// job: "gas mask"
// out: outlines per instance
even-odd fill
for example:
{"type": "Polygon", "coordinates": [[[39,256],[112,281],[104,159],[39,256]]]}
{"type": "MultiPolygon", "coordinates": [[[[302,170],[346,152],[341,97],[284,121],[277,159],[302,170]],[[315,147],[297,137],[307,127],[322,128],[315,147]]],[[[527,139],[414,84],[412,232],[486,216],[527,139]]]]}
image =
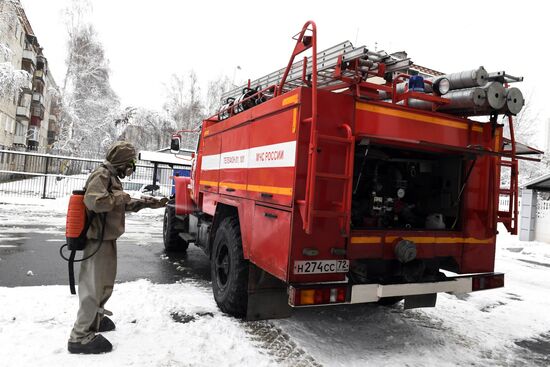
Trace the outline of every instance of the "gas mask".
{"type": "Polygon", "coordinates": [[[119,171],[118,174],[121,179],[127,177],[128,177],[133,174],[134,171],[135,173],[136,163],[136,159],[132,159],[125,167],[125,168],[119,171]]]}

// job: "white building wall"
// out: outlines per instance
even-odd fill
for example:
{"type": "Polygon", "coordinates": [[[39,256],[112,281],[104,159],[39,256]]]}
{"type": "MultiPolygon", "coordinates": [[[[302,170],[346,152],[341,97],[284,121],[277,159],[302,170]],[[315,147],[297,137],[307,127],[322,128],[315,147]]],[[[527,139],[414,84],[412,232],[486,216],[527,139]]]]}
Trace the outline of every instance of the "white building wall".
{"type": "MultiPolygon", "coordinates": [[[[32,30],[28,24],[23,22],[26,18],[23,11],[23,21],[17,14],[16,10],[5,2],[0,2],[0,43],[6,45],[11,49],[12,53],[10,61],[14,69],[22,69],[23,53],[25,48],[27,35],[26,31],[32,34],[32,30]]],[[[19,92],[14,95],[0,100],[0,148],[6,148],[13,147],[14,143],[14,137],[17,136],[16,142],[24,145],[30,132],[28,130],[30,124],[30,120],[22,119],[17,122],[17,109],[19,101],[19,92]]],[[[45,75],[44,80],[43,98],[44,104],[44,115],[38,130],[38,150],[42,152],[46,152],[48,145],[48,132],[51,102],[57,86],[46,64],[44,71],[45,75]]],[[[32,47],[35,53],[41,54],[36,42],[32,47]]],[[[31,102],[25,100],[21,103],[28,106],[31,102]]],[[[0,56],[0,62],[4,61],[0,56]]],[[[32,91],[36,92],[34,86],[32,91]]]]}
{"type": "MultiPolygon", "coordinates": [[[[523,241],[531,241],[546,242],[550,244],[550,200],[537,200],[537,192],[533,190],[526,190],[528,191],[532,191],[532,195],[526,195],[525,188],[522,192],[522,196],[519,201],[519,219],[518,223],[519,233],[519,239],[523,241]],[[533,205],[532,208],[528,206],[533,205]]],[[[508,197],[501,196],[499,202],[499,210],[508,210],[508,197]]]]}
{"type": "Polygon", "coordinates": [[[48,146],[48,132],[52,101],[56,89],[56,85],[48,65],[48,69],[47,76],[45,81],[44,98],[44,105],[45,109],[44,118],[42,121],[40,129],[39,147],[45,150],[48,146]]]}
{"type": "Polygon", "coordinates": [[[543,201],[539,200],[537,206],[537,210],[535,222],[535,232],[534,239],[535,241],[544,242],[550,243],[550,201],[543,201]]]}
{"type": "MultiPolygon", "coordinates": [[[[14,69],[21,69],[21,62],[25,40],[25,35],[23,27],[16,15],[11,16],[11,11],[8,4],[0,4],[0,11],[3,14],[0,23],[0,42],[10,48],[12,52],[10,61],[14,69]]],[[[16,128],[16,110],[18,98],[18,94],[0,99],[0,146],[7,147],[13,145],[13,138],[16,128]]]]}
{"type": "Polygon", "coordinates": [[[535,237],[535,231],[537,204],[537,192],[533,190],[529,189],[522,189],[521,201],[519,215],[520,213],[519,224],[519,239],[523,241],[533,241],[535,237]]]}

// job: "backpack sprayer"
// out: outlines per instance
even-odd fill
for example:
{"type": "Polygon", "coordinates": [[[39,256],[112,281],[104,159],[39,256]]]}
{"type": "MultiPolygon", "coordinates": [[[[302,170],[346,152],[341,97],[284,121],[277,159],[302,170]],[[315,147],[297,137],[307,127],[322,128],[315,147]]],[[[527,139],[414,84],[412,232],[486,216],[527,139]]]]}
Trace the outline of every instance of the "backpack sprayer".
{"type": "MultiPolygon", "coordinates": [[[[94,256],[99,251],[102,246],[106,221],[106,213],[96,213],[91,210],[88,217],[84,200],[85,190],[74,190],[70,198],[67,212],[66,225],[66,237],[67,243],[61,246],[59,252],[61,257],[68,262],[69,283],[71,294],[76,294],[74,271],[74,263],[84,261],[94,256]],[[102,225],[100,237],[100,242],[96,250],[89,255],[80,259],[75,259],[77,251],[81,251],[85,249],[87,240],[86,235],[93,220],[99,214],[102,225]],[[63,250],[66,246],[70,253],[68,258],[63,254],[63,250]]],[[[165,205],[168,199],[164,198],[158,199],[151,196],[143,196],[140,200],[147,201],[154,201],[159,207],[165,205]]],[[[159,188],[159,185],[149,185],[148,188],[151,192],[159,188]]]]}
{"type": "Polygon", "coordinates": [[[102,223],[100,242],[96,250],[88,256],[75,260],[77,250],[81,251],[85,249],[87,240],[86,235],[92,221],[98,214],[92,211],[88,217],[84,200],[85,190],[74,190],[70,198],[67,212],[66,225],[66,237],[67,243],[61,246],[59,252],[61,257],[68,262],[69,282],[71,294],[76,294],[74,272],[74,262],[81,262],[90,258],[96,254],[100,249],[102,245],[106,220],[106,214],[100,214],[100,219],[102,223]],[[68,258],[63,255],[63,250],[66,246],[71,253],[68,258]]]}

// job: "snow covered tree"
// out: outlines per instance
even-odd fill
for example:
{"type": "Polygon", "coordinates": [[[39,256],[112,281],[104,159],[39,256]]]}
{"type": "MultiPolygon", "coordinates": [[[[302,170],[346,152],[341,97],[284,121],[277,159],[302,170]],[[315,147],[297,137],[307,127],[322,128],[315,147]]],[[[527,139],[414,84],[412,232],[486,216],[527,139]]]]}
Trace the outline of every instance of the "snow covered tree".
{"type": "Polygon", "coordinates": [[[109,78],[110,74],[109,63],[103,46],[92,24],[87,21],[91,8],[87,0],[73,0],[72,6],[66,12],[66,22],[68,30],[68,45],[67,66],[65,78],[61,92],[63,100],[63,111],[60,121],[61,131],[58,148],[71,150],[80,153],[85,151],[98,154],[102,153],[113,141],[118,139],[123,130],[115,121],[123,120],[124,111],[121,111],[118,97],[111,87],[109,78]]]}
{"type": "MultiPolygon", "coordinates": [[[[198,80],[195,72],[191,70],[186,77],[173,74],[169,82],[166,86],[166,101],[164,105],[164,109],[169,118],[174,122],[176,129],[192,130],[197,128],[204,117],[204,110],[198,80]]],[[[194,149],[195,147],[198,134],[184,134],[182,148],[194,149]]]]}
{"type": "Polygon", "coordinates": [[[13,52],[7,43],[1,40],[7,40],[15,25],[18,20],[17,9],[20,5],[18,0],[0,0],[0,100],[14,96],[23,86],[29,83],[30,79],[30,75],[25,71],[13,67],[12,60],[13,52]]]}
{"type": "Polygon", "coordinates": [[[230,80],[227,76],[221,76],[216,79],[211,81],[208,83],[206,99],[206,111],[208,116],[214,115],[220,108],[222,104],[221,98],[223,93],[234,87],[230,80]]]}
{"type": "Polygon", "coordinates": [[[132,142],[138,150],[156,150],[169,146],[171,135],[177,129],[173,120],[168,116],[146,108],[128,108],[127,119],[116,123],[122,125],[124,130],[120,135],[121,139],[127,140],[132,142]]]}
{"type": "Polygon", "coordinates": [[[189,83],[188,92],[188,103],[187,107],[188,111],[187,124],[187,129],[195,129],[200,123],[200,122],[204,117],[204,112],[203,103],[201,99],[200,90],[197,77],[193,70],[189,72],[188,79],[189,83]]]}
{"type": "MultiPolygon", "coordinates": [[[[541,130],[540,113],[534,110],[529,102],[530,98],[526,98],[526,103],[524,107],[518,115],[514,117],[514,131],[515,141],[534,147],[539,145],[537,140],[541,130]]],[[[539,176],[547,166],[548,156],[547,151],[541,162],[537,162],[525,160],[520,160],[519,165],[519,183],[521,184],[539,176]]],[[[510,169],[502,169],[501,185],[508,186],[510,179],[510,169]]],[[[507,117],[503,117],[502,123],[504,124],[504,137],[510,137],[510,135],[507,117]]]]}
{"type": "Polygon", "coordinates": [[[175,123],[178,129],[183,128],[186,117],[186,112],[187,108],[185,84],[184,77],[179,75],[173,74],[169,82],[165,85],[166,101],[163,107],[166,112],[175,123]]]}

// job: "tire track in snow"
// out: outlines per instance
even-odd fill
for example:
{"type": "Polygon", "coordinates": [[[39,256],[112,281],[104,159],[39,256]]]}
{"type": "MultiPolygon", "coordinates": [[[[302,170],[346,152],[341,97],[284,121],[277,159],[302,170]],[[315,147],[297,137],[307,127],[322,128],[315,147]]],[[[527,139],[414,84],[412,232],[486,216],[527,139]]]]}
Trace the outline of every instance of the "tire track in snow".
{"type": "Polygon", "coordinates": [[[527,363],[527,365],[546,366],[550,366],[550,331],[531,338],[515,341],[516,345],[521,348],[518,354],[519,358],[518,365],[521,361],[527,363]]]}
{"type": "Polygon", "coordinates": [[[322,365],[318,362],[302,348],[297,345],[288,334],[284,332],[269,321],[256,321],[252,322],[243,322],[244,329],[249,335],[251,340],[256,343],[258,347],[266,351],[279,364],[296,367],[321,367],[322,365]]]}

